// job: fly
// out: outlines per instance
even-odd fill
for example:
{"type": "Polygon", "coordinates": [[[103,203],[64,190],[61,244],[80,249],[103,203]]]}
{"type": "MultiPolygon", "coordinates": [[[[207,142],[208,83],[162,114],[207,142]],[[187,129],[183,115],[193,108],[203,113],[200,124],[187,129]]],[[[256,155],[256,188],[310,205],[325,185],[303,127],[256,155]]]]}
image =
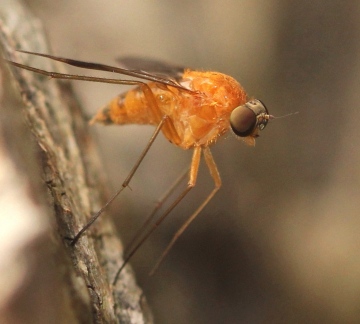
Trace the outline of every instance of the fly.
{"type": "MultiPolygon", "coordinates": [[[[115,285],[122,270],[139,248],[196,184],[200,160],[202,154],[214,183],[214,187],[210,193],[175,234],[155,265],[151,273],[156,270],[178,238],[209,202],[222,185],[221,178],[209,147],[215,144],[218,139],[230,130],[239,138],[251,146],[255,146],[255,140],[266,126],[269,120],[274,118],[260,100],[254,99],[249,99],[244,89],[233,77],[217,72],[192,70],[155,61],[129,58],[121,60],[121,63],[132,67],[128,69],[58,57],[50,55],[23,51],[19,52],[44,57],[81,68],[112,72],[136,78],[140,80],[114,79],[50,72],[10,61],[7,62],[14,66],[57,79],[68,79],[127,85],[131,85],[135,87],[123,94],[116,97],[106,105],[92,118],[91,123],[112,124],[140,124],[155,125],[155,130],[144,150],[120,188],[74,237],[72,241],[73,246],[85,232],[114,200],[128,185],[151,146],[160,132],[173,144],[184,150],[192,149],[193,153],[188,173],[188,181],[187,186],[150,228],[145,232],[146,225],[140,230],[125,255],[123,263],[117,272],[113,281],[115,285]]],[[[182,175],[161,201],[165,201],[184,176],[182,175]]],[[[149,219],[145,223],[151,223],[149,219]]]]}

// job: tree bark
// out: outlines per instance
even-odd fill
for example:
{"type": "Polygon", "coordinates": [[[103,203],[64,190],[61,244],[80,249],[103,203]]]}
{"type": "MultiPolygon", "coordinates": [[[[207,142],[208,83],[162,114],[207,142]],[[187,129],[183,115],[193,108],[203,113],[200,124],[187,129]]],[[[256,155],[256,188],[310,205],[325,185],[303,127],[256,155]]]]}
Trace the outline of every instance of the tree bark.
{"type": "MultiPolygon", "coordinates": [[[[126,266],[115,287],[111,283],[122,261],[122,245],[115,233],[114,226],[105,214],[84,234],[73,248],[68,239],[74,237],[94,212],[102,206],[108,197],[105,178],[83,113],[69,82],[53,80],[15,67],[10,67],[0,61],[0,109],[0,232],[7,235],[0,235],[0,285],[5,288],[0,294],[0,322],[22,323],[26,322],[49,323],[151,323],[152,319],[142,292],[137,286],[131,269],[126,266]]],[[[3,58],[50,71],[59,70],[59,65],[49,60],[19,53],[16,49],[45,53],[49,51],[40,22],[17,0],[2,0],[0,7],[0,46],[3,58]]]]}

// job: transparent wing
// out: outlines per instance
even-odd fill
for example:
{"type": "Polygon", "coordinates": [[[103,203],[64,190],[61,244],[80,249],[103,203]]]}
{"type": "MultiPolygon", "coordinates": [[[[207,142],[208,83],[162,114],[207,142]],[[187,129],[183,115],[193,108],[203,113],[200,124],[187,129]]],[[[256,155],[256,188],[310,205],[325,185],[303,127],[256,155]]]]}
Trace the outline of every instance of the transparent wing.
{"type": "Polygon", "coordinates": [[[120,57],[115,60],[123,67],[127,69],[141,73],[150,73],[150,74],[165,78],[171,78],[172,80],[179,81],[184,73],[185,67],[157,60],[147,58],[137,57],[127,56],[129,57],[120,57]]]}
{"type": "MultiPolygon", "coordinates": [[[[153,73],[142,70],[133,69],[129,69],[111,66],[98,63],[88,62],[65,58],[44,54],[26,51],[18,50],[20,52],[33,55],[44,57],[57,61],[63,62],[63,63],[81,68],[111,72],[125,75],[149,81],[151,81],[178,88],[182,90],[188,91],[193,92],[180,84],[175,78],[162,74],[153,73]]],[[[105,78],[100,81],[100,78],[97,78],[99,82],[106,82],[105,78]]],[[[16,65],[21,67],[21,63],[16,65]]],[[[14,62],[8,62],[14,65],[14,62]]]]}

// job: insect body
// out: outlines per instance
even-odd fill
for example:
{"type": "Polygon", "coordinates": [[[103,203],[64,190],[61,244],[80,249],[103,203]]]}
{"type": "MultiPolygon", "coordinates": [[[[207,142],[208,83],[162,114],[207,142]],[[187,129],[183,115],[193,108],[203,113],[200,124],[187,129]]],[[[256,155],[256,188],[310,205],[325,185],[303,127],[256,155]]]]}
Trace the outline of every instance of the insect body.
{"type": "Polygon", "coordinates": [[[143,234],[135,245],[126,256],[123,264],[117,273],[114,280],[114,285],[122,269],[132,256],[142,244],[195,185],[202,153],[215,184],[214,188],[206,198],[176,233],[155,267],[156,269],[177,239],[213,197],[221,185],[221,179],[209,147],[221,136],[231,129],[235,135],[243,139],[248,145],[255,145],[255,138],[259,136],[259,131],[264,129],[269,120],[273,118],[261,101],[254,99],[249,101],[244,90],[236,80],[229,76],[216,72],[203,72],[186,69],[179,73],[180,69],[165,65],[160,66],[161,73],[144,71],[139,69],[124,69],[96,63],[84,62],[47,55],[22,51],[26,53],[45,57],[82,68],[106,71],[128,75],[140,79],[140,81],[117,79],[110,79],[57,73],[42,70],[9,61],[12,65],[55,78],[132,85],[137,86],[126,93],[115,98],[95,115],[91,122],[107,124],[148,124],[157,126],[154,133],[140,157],[121,187],[99,211],[91,217],[89,221],[78,233],[73,240],[73,245],[129,183],[159,132],[161,131],[169,141],[183,149],[193,149],[193,154],[189,170],[189,178],[187,186],[149,230],[143,234]],[[168,75],[163,71],[174,71],[168,75]]]}
{"type": "MultiPolygon", "coordinates": [[[[229,130],[230,115],[234,108],[245,104],[247,98],[244,89],[232,77],[216,72],[204,72],[185,70],[180,83],[196,93],[190,92],[168,86],[160,86],[156,83],[148,83],[162,116],[168,116],[176,131],[176,135],[164,133],[168,140],[184,149],[188,149],[197,146],[206,146],[215,143],[216,139],[229,130]]],[[[92,121],[107,124],[126,124],[130,123],[155,125],[159,123],[152,112],[141,88],[136,88],[114,99],[95,116],[92,121]]]]}

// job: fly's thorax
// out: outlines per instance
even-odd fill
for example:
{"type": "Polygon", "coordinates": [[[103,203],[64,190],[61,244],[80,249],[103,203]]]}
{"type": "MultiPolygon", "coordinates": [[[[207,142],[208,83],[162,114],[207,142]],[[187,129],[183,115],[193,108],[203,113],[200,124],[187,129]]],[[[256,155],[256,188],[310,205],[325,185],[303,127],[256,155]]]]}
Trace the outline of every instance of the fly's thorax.
{"type": "Polygon", "coordinates": [[[183,79],[181,83],[186,83],[188,87],[197,92],[193,94],[181,93],[181,102],[175,111],[176,117],[172,119],[182,141],[180,147],[187,148],[192,147],[197,145],[206,146],[216,142],[217,138],[226,133],[230,128],[229,119],[232,110],[238,106],[246,102],[246,93],[236,80],[226,75],[220,73],[214,72],[186,71],[183,79]]]}

